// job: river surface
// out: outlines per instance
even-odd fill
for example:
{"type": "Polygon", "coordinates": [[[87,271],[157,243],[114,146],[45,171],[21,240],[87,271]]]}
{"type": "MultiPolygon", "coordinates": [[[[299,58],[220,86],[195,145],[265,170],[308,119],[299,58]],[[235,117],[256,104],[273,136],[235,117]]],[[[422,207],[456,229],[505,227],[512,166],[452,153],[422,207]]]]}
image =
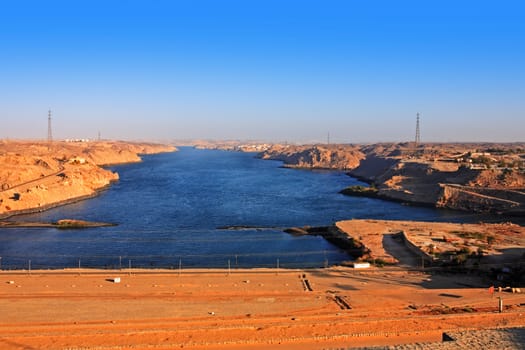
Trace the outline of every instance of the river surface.
{"type": "Polygon", "coordinates": [[[166,267],[175,269],[193,267],[245,268],[250,267],[319,267],[353,259],[319,236],[293,236],[282,232],[282,228],[307,225],[316,226],[328,225],[338,220],[357,218],[394,219],[432,221],[477,222],[482,218],[476,215],[426,208],[414,207],[376,199],[344,196],[338,193],[341,189],[360,182],[339,171],[302,170],[283,168],[281,162],[256,159],[255,154],[208,150],[199,150],[183,147],[178,152],[144,156],[143,162],[110,167],[120,175],[120,180],[95,198],[57,208],[41,213],[19,216],[15,220],[48,222],[66,218],[115,223],[119,226],[82,229],[61,230],[53,228],[32,228],[0,229],[0,263],[2,269],[28,268],[121,267],[166,267]],[[220,228],[229,226],[254,227],[235,230],[220,228]]]}

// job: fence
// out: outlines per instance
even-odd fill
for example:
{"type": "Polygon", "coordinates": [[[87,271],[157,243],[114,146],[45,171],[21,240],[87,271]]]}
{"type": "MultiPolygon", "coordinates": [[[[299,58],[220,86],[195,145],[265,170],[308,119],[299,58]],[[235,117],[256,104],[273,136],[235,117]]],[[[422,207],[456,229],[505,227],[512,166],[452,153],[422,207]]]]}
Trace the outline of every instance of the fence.
{"type": "MultiPolygon", "coordinates": [[[[0,258],[0,270],[22,270],[84,268],[114,269],[153,268],[178,269],[191,268],[227,268],[231,269],[240,268],[317,268],[340,264],[343,260],[341,256],[328,253],[324,251],[276,254],[261,253],[228,255],[224,254],[208,255],[189,254],[183,255],[127,255],[113,256],[103,255],[75,256],[57,255],[53,256],[45,255],[22,256],[12,255],[5,255],[0,258]]],[[[349,256],[347,260],[352,260],[349,256]]]]}

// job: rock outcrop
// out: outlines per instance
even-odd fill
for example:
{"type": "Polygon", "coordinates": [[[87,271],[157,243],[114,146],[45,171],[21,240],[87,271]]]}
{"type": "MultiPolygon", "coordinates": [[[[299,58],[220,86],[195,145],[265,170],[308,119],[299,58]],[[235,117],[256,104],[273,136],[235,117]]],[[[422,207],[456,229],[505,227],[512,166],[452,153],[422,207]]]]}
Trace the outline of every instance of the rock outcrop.
{"type": "Polygon", "coordinates": [[[78,143],[56,142],[50,144],[42,142],[4,142],[0,142],[0,218],[29,212],[40,211],[52,207],[94,196],[102,189],[119,179],[118,174],[101,167],[101,165],[135,162],[141,161],[139,154],[166,152],[176,150],[172,147],[152,144],[140,144],[121,142],[86,142],[78,143]]]}
{"type": "Polygon", "coordinates": [[[435,206],[451,209],[480,212],[488,212],[515,215],[525,215],[525,189],[486,188],[448,184],[441,184],[441,194],[435,206]]]}
{"type": "Polygon", "coordinates": [[[336,169],[345,170],[354,169],[364,157],[364,155],[357,146],[347,145],[308,145],[304,146],[286,145],[275,145],[259,155],[263,159],[279,160],[284,162],[285,166],[289,167],[306,168],[329,169],[336,169]]]}
{"type": "Polygon", "coordinates": [[[307,146],[275,145],[259,155],[264,159],[282,160],[288,167],[339,169],[349,170],[349,175],[374,185],[374,191],[365,191],[361,188],[349,188],[341,192],[350,195],[367,196],[423,205],[470,211],[499,213],[521,215],[525,212],[525,172],[523,167],[524,149],[521,144],[498,145],[484,144],[480,145],[466,144],[438,144],[424,145],[416,150],[410,143],[390,144],[356,145],[323,145],[307,146]],[[479,151],[480,146],[492,151],[496,154],[479,151]]]}

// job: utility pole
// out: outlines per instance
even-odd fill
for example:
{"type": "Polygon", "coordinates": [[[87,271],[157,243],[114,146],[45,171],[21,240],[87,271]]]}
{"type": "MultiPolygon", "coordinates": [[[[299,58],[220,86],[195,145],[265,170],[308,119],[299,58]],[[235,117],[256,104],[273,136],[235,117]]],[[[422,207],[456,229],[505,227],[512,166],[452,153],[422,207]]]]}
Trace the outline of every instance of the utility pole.
{"type": "Polygon", "coordinates": [[[330,132],[328,132],[327,137],[327,144],[330,145],[330,132]]]}
{"type": "Polygon", "coordinates": [[[416,150],[419,145],[421,141],[420,134],[420,114],[419,112],[415,115],[417,115],[416,124],[416,131],[415,140],[415,144],[416,150]]]}
{"type": "Polygon", "coordinates": [[[48,115],[48,132],[47,139],[50,144],[53,140],[52,133],[51,116],[52,114],[50,109],[49,108],[48,115]]]}

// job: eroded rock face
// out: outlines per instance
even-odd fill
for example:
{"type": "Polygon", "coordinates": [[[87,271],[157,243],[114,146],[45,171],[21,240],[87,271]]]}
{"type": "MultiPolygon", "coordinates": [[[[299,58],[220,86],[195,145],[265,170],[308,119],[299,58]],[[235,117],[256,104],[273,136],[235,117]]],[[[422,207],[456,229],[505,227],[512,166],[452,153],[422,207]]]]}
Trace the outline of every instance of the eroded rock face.
{"type": "Polygon", "coordinates": [[[174,147],[150,144],[140,144],[117,142],[72,143],[56,142],[49,144],[42,142],[1,142],[0,147],[0,218],[25,212],[37,211],[76,200],[93,196],[100,190],[118,180],[118,174],[103,168],[99,165],[135,162],[141,161],[139,154],[173,151],[174,147]]]}
{"type": "Polygon", "coordinates": [[[513,214],[521,215],[525,214],[525,175],[522,171],[514,169],[488,169],[475,171],[475,176],[468,180],[458,184],[444,183],[440,185],[442,190],[439,198],[436,204],[439,207],[480,212],[489,212],[513,214]]]}
{"type": "Polygon", "coordinates": [[[382,174],[374,176],[373,181],[376,185],[380,197],[406,202],[430,205],[451,209],[480,212],[491,212],[512,214],[525,212],[525,196],[524,175],[516,170],[488,170],[482,171],[460,167],[456,170],[448,170],[436,169],[431,163],[415,162],[402,162],[392,166],[382,174]]]}
{"type": "Polygon", "coordinates": [[[521,188],[525,187],[525,173],[510,169],[489,169],[480,171],[477,177],[468,183],[469,186],[487,187],[496,188],[521,188]]]}
{"type": "Polygon", "coordinates": [[[301,146],[279,145],[275,145],[259,155],[263,159],[267,159],[280,160],[284,162],[286,166],[302,168],[338,169],[345,170],[353,169],[358,166],[360,161],[364,158],[364,154],[360,151],[359,147],[348,145],[307,145],[301,146]]]}
{"type": "Polygon", "coordinates": [[[476,176],[475,172],[465,168],[448,171],[437,169],[430,163],[411,161],[401,161],[391,167],[384,173],[377,177],[375,182],[381,196],[405,202],[433,205],[439,200],[441,193],[440,184],[445,183],[461,184],[467,182],[476,176]]]}
{"type": "Polygon", "coordinates": [[[432,144],[416,150],[409,143],[395,144],[390,143],[358,146],[352,145],[322,145],[308,146],[274,145],[260,155],[264,159],[282,160],[288,167],[342,169],[350,170],[350,175],[375,185],[373,196],[397,201],[470,211],[521,214],[525,211],[525,174],[523,169],[505,167],[499,169],[498,164],[516,164],[524,155],[520,155],[517,146],[509,145],[500,150],[501,156],[496,155],[490,160],[495,168],[483,169],[469,163],[468,159],[476,159],[476,152],[471,151],[472,147],[487,147],[491,145],[451,144],[432,144]]]}

